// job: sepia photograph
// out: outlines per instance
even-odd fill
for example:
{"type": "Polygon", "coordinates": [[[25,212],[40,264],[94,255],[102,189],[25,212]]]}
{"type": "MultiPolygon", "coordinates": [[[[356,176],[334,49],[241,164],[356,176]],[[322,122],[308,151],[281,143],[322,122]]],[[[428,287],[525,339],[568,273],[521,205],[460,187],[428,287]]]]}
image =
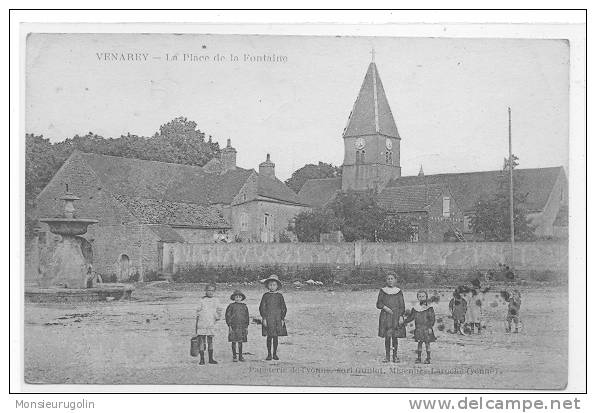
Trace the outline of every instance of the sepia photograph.
{"type": "Polygon", "coordinates": [[[570,46],[568,39],[433,37],[429,36],[283,35],[180,33],[174,24],[170,33],[28,32],[24,49],[24,248],[23,381],[43,392],[46,385],[203,385],[514,390],[565,390],[569,379],[569,238],[570,46]]]}

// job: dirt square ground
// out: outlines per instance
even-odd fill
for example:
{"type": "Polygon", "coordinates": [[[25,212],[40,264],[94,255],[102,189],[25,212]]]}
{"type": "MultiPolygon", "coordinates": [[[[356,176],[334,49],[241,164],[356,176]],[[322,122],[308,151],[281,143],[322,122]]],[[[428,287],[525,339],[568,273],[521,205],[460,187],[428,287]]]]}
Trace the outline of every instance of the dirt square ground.
{"type": "MultiPolygon", "coordinates": [[[[25,304],[24,349],[25,379],[27,383],[100,384],[224,384],[249,385],[466,388],[499,389],[563,389],[567,382],[568,338],[568,298],[566,286],[519,286],[523,299],[521,314],[523,328],[519,334],[505,334],[506,303],[498,297],[498,286],[484,295],[483,319],[486,326],[481,335],[461,336],[447,333],[453,322],[448,317],[448,304],[451,294],[448,289],[439,290],[441,301],[434,306],[438,318],[443,318],[445,331],[436,330],[437,342],[432,344],[432,365],[414,364],[416,344],[410,334],[399,343],[400,363],[383,363],[384,355],[383,339],[377,337],[378,311],[375,306],[378,289],[351,291],[349,287],[283,290],[288,309],[287,322],[289,337],[280,338],[279,361],[265,362],[266,348],[260,325],[252,323],[249,328],[249,342],[244,345],[247,362],[233,364],[225,321],[220,321],[215,342],[215,357],[220,364],[200,366],[197,359],[189,356],[190,339],[193,333],[196,302],[203,292],[203,285],[191,284],[158,283],[150,285],[138,285],[130,301],[75,304],[25,304]]],[[[258,316],[258,305],[264,289],[257,286],[241,286],[247,296],[246,302],[252,316],[258,316]]],[[[220,284],[216,295],[225,309],[235,285],[220,284]]],[[[414,304],[416,290],[405,289],[406,308],[414,304]]]]}

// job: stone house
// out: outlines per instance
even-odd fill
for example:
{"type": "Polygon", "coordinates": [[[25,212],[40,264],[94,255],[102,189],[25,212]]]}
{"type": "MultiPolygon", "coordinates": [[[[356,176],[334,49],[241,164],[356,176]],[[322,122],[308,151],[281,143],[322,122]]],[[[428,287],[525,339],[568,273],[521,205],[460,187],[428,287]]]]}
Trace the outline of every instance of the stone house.
{"type": "Polygon", "coordinates": [[[463,216],[462,210],[454,199],[447,186],[434,184],[435,185],[410,185],[387,187],[379,194],[378,201],[380,206],[392,213],[408,220],[413,231],[410,241],[415,242],[423,241],[428,242],[439,242],[444,241],[446,235],[450,232],[461,235],[463,216]]]}
{"type": "MultiPolygon", "coordinates": [[[[81,198],[76,205],[78,217],[92,217],[100,222],[91,226],[84,236],[93,246],[95,272],[103,275],[116,276],[118,280],[125,280],[135,273],[141,275],[149,271],[168,271],[174,258],[163,254],[165,243],[204,243],[241,241],[254,242],[276,242],[295,214],[307,208],[293,191],[275,177],[275,166],[268,156],[258,171],[236,167],[236,150],[229,144],[222,150],[221,159],[214,159],[203,167],[101,155],[74,151],[37,198],[35,215],[39,218],[58,216],[63,211],[60,199],[67,189],[81,198]]],[[[55,240],[45,224],[41,224],[35,242],[42,255],[50,252],[55,240]]],[[[42,256],[36,262],[43,262],[42,256]]]]}

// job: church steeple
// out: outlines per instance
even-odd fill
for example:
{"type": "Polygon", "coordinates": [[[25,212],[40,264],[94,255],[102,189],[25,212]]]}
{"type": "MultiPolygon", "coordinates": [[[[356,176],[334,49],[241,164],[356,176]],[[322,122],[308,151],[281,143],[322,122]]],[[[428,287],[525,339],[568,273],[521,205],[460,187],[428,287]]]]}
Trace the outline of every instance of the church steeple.
{"type": "MultiPolygon", "coordinates": [[[[369,65],[365,77],[343,133],[343,137],[360,136],[378,133],[389,137],[400,138],[395,121],[388,102],[376,64],[373,60],[369,65]]],[[[373,58],[374,60],[374,48],[373,50],[373,58]]]]}
{"type": "Polygon", "coordinates": [[[373,49],[371,53],[372,60],[369,65],[354,106],[342,135],[344,142],[344,158],[342,174],[342,190],[353,190],[380,189],[390,180],[401,176],[400,157],[400,138],[376,64],[374,60],[375,54],[373,49]]]}

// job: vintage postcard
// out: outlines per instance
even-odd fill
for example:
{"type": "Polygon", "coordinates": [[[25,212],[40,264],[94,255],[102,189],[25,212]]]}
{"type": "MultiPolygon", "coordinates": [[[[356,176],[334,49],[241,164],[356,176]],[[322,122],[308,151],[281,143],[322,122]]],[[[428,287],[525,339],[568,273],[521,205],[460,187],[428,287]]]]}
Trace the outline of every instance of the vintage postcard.
{"type": "Polygon", "coordinates": [[[25,54],[25,227],[24,382],[43,388],[45,384],[179,384],[526,390],[561,390],[567,387],[569,343],[568,239],[569,217],[570,44],[566,39],[224,34],[178,33],[173,26],[171,33],[27,33],[25,54]]]}

